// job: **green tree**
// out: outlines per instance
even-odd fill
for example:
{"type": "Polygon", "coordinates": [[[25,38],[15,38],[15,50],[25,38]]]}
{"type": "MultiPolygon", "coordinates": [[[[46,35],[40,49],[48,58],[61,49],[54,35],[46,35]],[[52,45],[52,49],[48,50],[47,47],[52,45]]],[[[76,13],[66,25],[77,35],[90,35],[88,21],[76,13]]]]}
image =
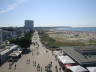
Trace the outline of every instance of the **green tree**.
{"type": "Polygon", "coordinates": [[[31,40],[33,32],[28,32],[30,33],[26,33],[24,37],[14,39],[10,40],[10,43],[13,43],[20,46],[24,51],[28,50],[29,46],[30,48],[31,40]]]}

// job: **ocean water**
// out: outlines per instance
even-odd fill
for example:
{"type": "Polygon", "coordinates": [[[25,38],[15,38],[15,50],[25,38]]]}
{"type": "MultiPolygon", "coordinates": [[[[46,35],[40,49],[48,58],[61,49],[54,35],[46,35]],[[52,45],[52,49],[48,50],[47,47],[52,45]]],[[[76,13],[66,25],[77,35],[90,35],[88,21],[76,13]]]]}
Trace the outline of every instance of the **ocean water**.
{"type": "Polygon", "coordinates": [[[55,28],[58,30],[68,30],[71,31],[69,30],[74,31],[87,31],[96,32],[96,27],[71,27],[65,28],[61,27],[63,28],[55,28]]]}

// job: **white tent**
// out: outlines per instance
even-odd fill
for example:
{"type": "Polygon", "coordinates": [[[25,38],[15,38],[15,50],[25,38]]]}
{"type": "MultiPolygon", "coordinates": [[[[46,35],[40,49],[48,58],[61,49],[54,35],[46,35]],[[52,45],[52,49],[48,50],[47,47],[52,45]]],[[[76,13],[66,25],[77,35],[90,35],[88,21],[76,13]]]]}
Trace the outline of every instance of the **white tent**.
{"type": "Polygon", "coordinates": [[[73,72],[84,72],[89,71],[83,67],[79,65],[75,66],[72,66],[68,68],[73,72]]]}
{"type": "Polygon", "coordinates": [[[64,64],[76,63],[68,56],[58,56],[59,61],[60,61],[64,64]]]}
{"type": "Polygon", "coordinates": [[[91,72],[96,72],[96,67],[87,67],[87,69],[91,72]]]}
{"type": "Polygon", "coordinates": [[[17,57],[23,52],[21,51],[14,51],[14,52],[9,55],[9,56],[13,57],[17,57]]]}
{"type": "Polygon", "coordinates": [[[60,51],[54,51],[53,54],[57,56],[60,55],[60,51]]]}

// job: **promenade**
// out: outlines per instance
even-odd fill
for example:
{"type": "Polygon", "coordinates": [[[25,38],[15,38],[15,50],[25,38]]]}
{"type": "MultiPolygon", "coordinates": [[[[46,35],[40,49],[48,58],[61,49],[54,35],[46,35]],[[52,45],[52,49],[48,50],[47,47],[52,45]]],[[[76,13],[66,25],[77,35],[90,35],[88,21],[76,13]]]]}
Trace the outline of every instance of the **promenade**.
{"type": "Polygon", "coordinates": [[[40,41],[39,36],[37,31],[36,31],[33,36],[32,38],[32,42],[34,43],[38,43],[37,44],[33,44],[30,46],[31,52],[28,54],[24,55],[14,64],[13,64],[11,69],[7,69],[9,68],[9,65],[7,61],[4,65],[3,64],[0,68],[0,72],[46,72],[45,69],[45,68],[48,64],[52,63],[52,69],[51,67],[52,72],[62,72],[64,71],[60,70],[62,71],[58,70],[60,69],[59,63],[58,65],[58,60],[57,62],[54,55],[52,55],[52,52],[44,47],[40,41]],[[40,67],[40,71],[37,71],[37,67],[38,63],[40,67]],[[15,65],[16,63],[16,67],[15,65]],[[57,65],[57,69],[56,67],[57,65]]]}

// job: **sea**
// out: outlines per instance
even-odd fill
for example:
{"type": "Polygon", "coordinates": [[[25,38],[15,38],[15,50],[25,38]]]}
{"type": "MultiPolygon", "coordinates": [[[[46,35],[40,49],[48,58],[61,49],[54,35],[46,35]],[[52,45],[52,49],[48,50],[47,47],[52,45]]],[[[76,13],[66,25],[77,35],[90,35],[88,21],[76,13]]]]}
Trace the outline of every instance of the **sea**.
{"type": "Polygon", "coordinates": [[[96,32],[96,27],[59,27],[61,28],[56,28],[56,30],[63,30],[76,31],[87,31],[90,32],[88,31],[92,32],[96,32]]]}

